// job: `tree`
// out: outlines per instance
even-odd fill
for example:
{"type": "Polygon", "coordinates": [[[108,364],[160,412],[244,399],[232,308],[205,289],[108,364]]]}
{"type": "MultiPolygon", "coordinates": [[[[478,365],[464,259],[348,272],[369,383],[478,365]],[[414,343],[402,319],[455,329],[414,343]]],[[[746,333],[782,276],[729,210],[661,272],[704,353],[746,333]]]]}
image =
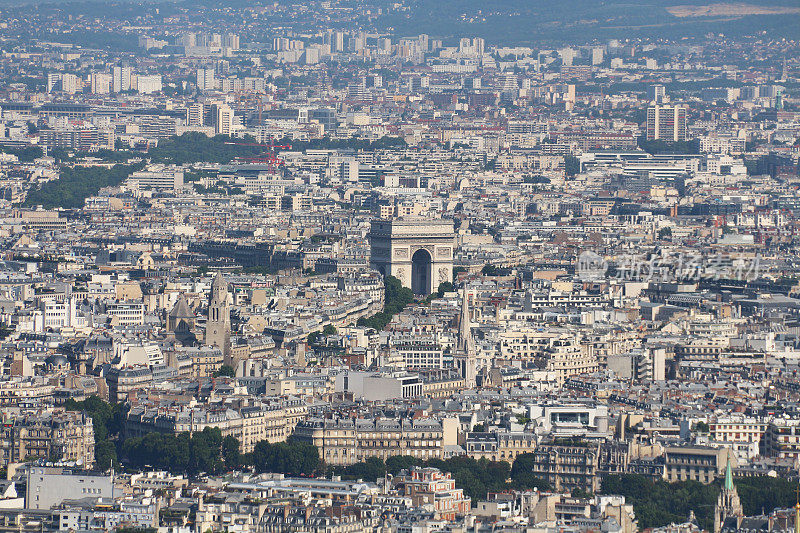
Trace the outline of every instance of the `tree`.
{"type": "Polygon", "coordinates": [[[85,411],[92,420],[95,444],[95,469],[101,471],[108,470],[118,459],[117,451],[114,440],[119,434],[122,426],[122,410],[120,404],[111,404],[96,396],[92,396],[79,402],[70,398],[64,404],[65,409],[71,411],[85,411]]]}
{"type": "Polygon", "coordinates": [[[271,444],[267,441],[261,441],[256,444],[252,453],[252,463],[258,472],[273,472],[291,475],[310,475],[319,467],[319,455],[316,447],[299,441],[292,440],[271,444]]]}
{"type": "MultiPolygon", "coordinates": [[[[42,148],[37,146],[24,146],[19,148],[5,147],[0,147],[0,153],[7,153],[16,155],[20,162],[31,162],[43,156],[42,148]]],[[[28,126],[30,130],[30,122],[28,126]]]]}
{"type": "Polygon", "coordinates": [[[328,336],[336,335],[337,334],[337,330],[333,325],[329,324],[323,328],[322,333],[323,335],[328,336]]]}
{"type": "Polygon", "coordinates": [[[455,290],[453,284],[450,282],[442,282],[436,291],[427,296],[425,300],[421,303],[424,305],[429,305],[433,299],[438,298],[442,298],[446,292],[452,292],[455,290]]]}
{"type": "Polygon", "coordinates": [[[397,314],[403,310],[405,306],[413,302],[414,297],[411,288],[403,287],[400,280],[393,276],[387,276],[384,281],[385,285],[385,299],[384,312],[393,315],[397,314]]]}
{"type": "Polygon", "coordinates": [[[457,456],[446,460],[436,459],[423,460],[409,456],[396,456],[387,458],[385,463],[378,458],[370,458],[365,461],[345,467],[336,467],[334,471],[345,478],[371,480],[381,477],[387,473],[398,475],[400,471],[416,466],[425,467],[432,467],[451,474],[457,487],[463,489],[466,494],[474,499],[485,497],[487,492],[499,492],[512,489],[522,490],[536,488],[547,490],[551,487],[547,482],[533,477],[520,477],[523,470],[530,474],[530,467],[523,462],[517,467],[517,479],[512,473],[512,466],[504,461],[491,461],[484,458],[479,460],[466,456],[457,456]],[[513,480],[508,482],[510,474],[513,480]]]}
{"type": "Polygon", "coordinates": [[[214,377],[231,377],[231,378],[235,377],[235,370],[231,365],[224,364],[214,373],[214,377]]]}
{"type": "Polygon", "coordinates": [[[189,468],[190,472],[196,473],[205,472],[211,474],[221,473],[223,464],[222,459],[222,445],[223,441],[221,430],[217,428],[206,427],[201,432],[193,434],[190,440],[190,464],[189,468]]]}
{"type": "Polygon", "coordinates": [[[353,480],[358,479],[374,482],[376,480],[385,476],[387,470],[385,463],[379,458],[375,457],[371,457],[362,462],[353,464],[338,470],[337,472],[344,479],[349,479],[353,480]]]}
{"type": "Polygon", "coordinates": [[[455,290],[452,283],[447,281],[439,284],[437,291],[438,297],[441,298],[445,293],[452,292],[455,290]]]}
{"type": "Polygon", "coordinates": [[[523,490],[537,488],[543,490],[549,490],[551,487],[547,481],[533,475],[533,469],[535,462],[535,456],[531,453],[524,453],[517,456],[511,467],[510,475],[514,485],[518,488],[523,490]]]}
{"type": "Polygon", "coordinates": [[[234,470],[240,468],[243,462],[240,450],[240,444],[238,439],[230,435],[223,438],[222,445],[222,457],[227,470],[234,470]]]}
{"type": "Polygon", "coordinates": [[[386,459],[386,471],[394,476],[398,474],[402,470],[411,468],[413,466],[418,466],[422,464],[422,461],[412,456],[393,456],[386,459]]]}
{"type": "Polygon", "coordinates": [[[401,312],[414,299],[412,290],[403,286],[399,279],[393,276],[385,276],[384,281],[385,294],[384,301],[384,311],[376,314],[368,318],[360,318],[357,322],[358,327],[369,327],[379,331],[384,329],[391,320],[393,316],[401,312]]]}
{"type": "MultiPolygon", "coordinates": [[[[191,437],[187,432],[176,435],[152,433],[140,437],[127,439],[122,443],[121,454],[124,464],[137,468],[150,467],[194,475],[201,473],[217,474],[223,471],[223,440],[220,428],[205,427],[201,432],[194,433],[191,437]]],[[[232,446],[230,440],[227,445],[232,446]]]]}
{"type": "Polygon", "coordinates": [[[699,141],[694,140],[673,142],[660,139],[651,140],[641,137],[638,141],[639,147],[643,150],[651,154],[695,154],[699,152],[699,141]]]}
{"type": "Polygon", "coordinates": [[[46,182],[39,187],[29,191],[23,205],[27,207],[42,205],[47,208],[61,207],[66,208],[82,208],[86,198],[95,195],[102,187],[116,186],[122,183],[132,172],[142,169],[144,163],[133,165],[115,165],[110,168],[96,167],[65,167],[61,169],[59,179],[46,182]]]}
{"type": "Polygon", "coordinates": [[[735,479],[735,483],[746,517],[770,512],[777,508],[791,508],[795,503],[797,483],[786,479],[776,478],[766,476],[744,477],[735,479]]]}
{"type": "Polygon", "coordinates": [[[603,477],[601,494],[622,494],[633,506],[640,528],[660,527],[670,523],[684,521],[690,511],[694,511],[700,526],[709,530],[713,525],[713,511],[720,490],[719,483],[706,485],[695,481],[668,483],[664,481],[655,481],[642,475],[621,475],[603,477]]]}
{"type": "Polygon", "coordinates": [[[527,184],[547,184],[551,183],[550,179],[541,175],[537,175],[533,176],[525,176],[522,181],[527,184]]]}
{"type": "Polygon", "coordinates": [[[573,156],[569,155],[565,155],[564,157],[565,173],[570,177],[575,175],[580,172],[580,163],[579,159],[573,156]]]}
{"type": "Polygon", "coordinates": [[[482,269],[481,271],[483,275],[488,276],[495,276],[499,275],[499,269],[495,266],[489,263],[487,263],[482,269]]]}

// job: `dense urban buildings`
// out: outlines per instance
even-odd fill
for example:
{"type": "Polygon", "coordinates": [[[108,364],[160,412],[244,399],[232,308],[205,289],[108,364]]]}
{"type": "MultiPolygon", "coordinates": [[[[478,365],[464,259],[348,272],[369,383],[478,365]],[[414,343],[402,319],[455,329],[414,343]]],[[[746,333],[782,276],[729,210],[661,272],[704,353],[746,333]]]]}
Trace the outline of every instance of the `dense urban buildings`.
{"type": "Polygon", "coordinates": [[[321,2],[4,3],[0,10],[0,417],[0,531],[54,531],[475,533],[800,531],[800,261],[795,254],[800,225],[800,9],[788,2],[693,5],[598,3],[382,1],[337,0],[321,2]]]}

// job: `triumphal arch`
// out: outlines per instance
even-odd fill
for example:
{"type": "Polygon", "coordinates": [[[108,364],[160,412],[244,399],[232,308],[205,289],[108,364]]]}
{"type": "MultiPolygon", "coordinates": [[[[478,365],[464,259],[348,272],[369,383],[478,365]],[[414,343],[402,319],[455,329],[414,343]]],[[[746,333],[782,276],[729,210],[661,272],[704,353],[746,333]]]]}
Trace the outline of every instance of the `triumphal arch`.
{"type": "Polygon", "coordinates": [[[377,219],[372,221],[368,236],[371,250],[370,264],[384,275],[392,275],[399,279],[403,286],[410,288],[415,294],[426,295],[436,291],[440,283],[453,281],[453,258],[455,239],[453,221],[445,219],[406,219],[400,218],[392,220],[377,219]]]}

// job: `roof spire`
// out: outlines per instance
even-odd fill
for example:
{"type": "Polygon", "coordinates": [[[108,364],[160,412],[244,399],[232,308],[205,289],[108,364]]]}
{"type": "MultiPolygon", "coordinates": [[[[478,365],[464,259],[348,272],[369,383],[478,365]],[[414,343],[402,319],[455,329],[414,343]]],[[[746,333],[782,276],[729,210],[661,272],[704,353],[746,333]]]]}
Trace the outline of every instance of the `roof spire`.
{"type": "Polygon", "coordinates": [[[728,456],[727,464],[725,473],[724,490],[729,491],[734,490],[732,471],[731,465],[730,456],[728,456]]]}

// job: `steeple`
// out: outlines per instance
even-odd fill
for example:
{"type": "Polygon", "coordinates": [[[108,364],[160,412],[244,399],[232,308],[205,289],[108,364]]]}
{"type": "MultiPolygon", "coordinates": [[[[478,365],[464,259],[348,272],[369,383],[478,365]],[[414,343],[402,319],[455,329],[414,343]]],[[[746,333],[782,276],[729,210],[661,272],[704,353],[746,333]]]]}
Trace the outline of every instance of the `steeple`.
{"type": "Polygon", "coordinates": [[[794,529],[795,533],[800,533],[800,483],[795,491],[796,495],[796,505],[794,506],[795,512],[795,520],[794,529]]]}
{"type": "MultiPolygon", "coordinates": [[[[732,451],[728,450],[728,456],[723,486],[720,492],[714,512],[714,532],[719,533],[725,525],[726,520],[732,518],[739,518],[743,516],[743,510],[738,493],[733,481],[731,458],[732,451]]],[[[737,521],[736,527],[739,526],[737,521]]]]}
{"type": "Polygon", "coordinates": [[[472,335],[471,313],[469,301],[469,293],[466,286],[462,289],[462,295],[461,314],[459,326],[459,332],[458,347],[460,351],[468,355],[474,355],[475,350],[472,335]]]}
{"type": "Polygon", "coordinates": [[[195,314],[191,310],[186,299],[185,295],[181,292],[175,305],[168,316],[167,323],[168,332],[172,333],[178,341],[183,343],[188,342],[193,342],[195,339],[194,333],[196,318],[195,314]]]}
{"type": "Polygon", "coordinates": [[[459,364],[467,387],[473,387],[476,385],[477,371],[477,366],[476,351],[472,334],[471,311],[469,297],[469,292],[465,284],[462,290],[461,314],[459,319],[458,342],[457,346],[459,354],[458,355],[459,364]]]}
{"type": "Polygon", "coordinates": [[[724,486],[723,487],[725,491],[732,491],[736,489],[733,483],[732,470],[731,465],[730,458],[728,458],[725,474],[724,486]]]}

